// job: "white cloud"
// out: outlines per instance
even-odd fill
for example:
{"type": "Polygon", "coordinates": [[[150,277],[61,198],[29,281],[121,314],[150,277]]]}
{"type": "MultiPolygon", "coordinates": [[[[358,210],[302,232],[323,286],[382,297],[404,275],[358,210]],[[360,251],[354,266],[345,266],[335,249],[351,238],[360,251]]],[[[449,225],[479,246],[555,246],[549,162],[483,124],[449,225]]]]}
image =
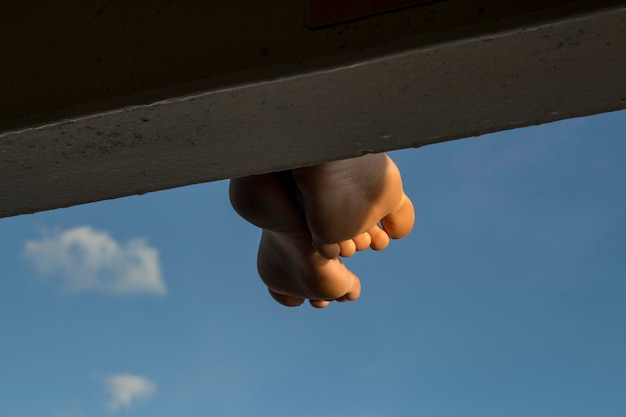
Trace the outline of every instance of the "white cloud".
{"type": "Polygon", "coordinates": [[[75,292],[92,290],[111,294],[134,293],[145,293],[162,296],[167,290],[161,275],[157,249],[151,247],[142,239],[136,239],[120,244],[105,232],[95,230],[88,226],[82,226],[47,235],[36,241],[28,241],[25,246],[25,255],[42,275],[58,278],[67,290],[75,292]]]}
{"type": "Polygon", "coordinates": [[[105,387],[110,396],[108,404],[109,410],[115,411],[124,408],[129,409],[135,400],[140,399],[151,399],[156,391],[156,385],[149,379],[137,375],[127,374],[116,374],[110,375],[104,378],[105,387]]]}

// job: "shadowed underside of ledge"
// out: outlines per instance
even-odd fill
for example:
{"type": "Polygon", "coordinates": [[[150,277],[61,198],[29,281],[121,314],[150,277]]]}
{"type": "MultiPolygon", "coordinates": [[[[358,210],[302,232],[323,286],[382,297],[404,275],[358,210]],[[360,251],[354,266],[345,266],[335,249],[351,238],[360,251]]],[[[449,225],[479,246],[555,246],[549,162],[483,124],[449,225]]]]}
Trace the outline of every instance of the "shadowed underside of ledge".
{"type": "Polygon", "coordinates": [[[220,7],[206,2],[93,2],[77,6],[63,1],[52,17],[47,2],[0,3],[1,41],[9,76],[3,77],[0,101],[0,218],[215,180],[298,167],[375,152],[414,147],[530,125],[626,108],[626,6],[623,1],[439,1],[313,30],[305,27],[305,1],[284,0],[267,5],[247,0],[220,7]]]}

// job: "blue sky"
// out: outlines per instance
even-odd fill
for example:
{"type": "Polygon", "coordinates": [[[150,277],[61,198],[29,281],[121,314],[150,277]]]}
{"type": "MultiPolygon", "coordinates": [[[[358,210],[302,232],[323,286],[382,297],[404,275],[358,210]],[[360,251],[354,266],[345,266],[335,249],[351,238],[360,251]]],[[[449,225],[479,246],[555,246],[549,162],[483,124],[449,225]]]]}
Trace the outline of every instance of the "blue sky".
{"type": "Polygon", "coordinates": [[[623,183],[626,176],[626,112],[618,112],[391,153],[402,171],[406,190],[418,209],[415,232],[381,252],[360,253],[345,263],[361,277],[364,289],[360,300],[319,310],[306,306],[291,310],[273,302],[255,273],[255,255],[260,232],[236,216],[227,201],[227,182],[212,183],[19,217],[0,219],[2,277],[0,284],[0,417],[197,416],[401,416],[574,416],[623,415],[626,411],[626,200],[623,183]]]}

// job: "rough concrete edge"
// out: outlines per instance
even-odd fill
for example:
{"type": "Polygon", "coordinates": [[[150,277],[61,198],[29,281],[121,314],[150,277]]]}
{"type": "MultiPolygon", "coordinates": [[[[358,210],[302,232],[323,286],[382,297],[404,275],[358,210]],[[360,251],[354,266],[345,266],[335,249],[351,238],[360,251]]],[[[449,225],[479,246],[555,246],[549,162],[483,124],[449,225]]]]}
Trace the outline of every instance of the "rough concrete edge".
{"type": "MultiPolygon", "coordinates": [[[[444,49],[446,44],[450,48],[469,43],[518,35],[556,26],[575,23],[579,21],[589,20],[600,15],[614,14],[610,12],[596,14],[539,26],[521,31],[517,30],[504,31],[498,36],[489,35],[467,39],[457,42],[448,42],[437,47],[421,48],[406,53],[394,54],[360,63],[345,66],[338,68],[301,75],[288,77],[277,80],[261,83],[254,83],[238,87],[234,90],[244,90],[255,91],[259,89],[263,90],[274,85],[302,80],[313,79],[327,75],[337,74],[352,69],[366,68],[380,64],[388,63],[422,53],[444,49]]],[[[230,88],[158,101],[147,105],[133,106],[102,114],[67,120],[57,123],[12,133],[12,135],[27,134],[36,130],[41,134],[43,130],[54,127],[73,125],[80,130],[80,125],[92,120],[100,119],[107,120],[108,115],[119,115],[123,113],[129,113],[146,111],[151,108],[181,105],[197,100],[209,99],[214,95],[219,95],[216,91],[224,93],[234,91],[230,88]]],[[[124,196],[141,193],[124,191],[124,194],[112,195],[86,201],[77,199],[56,205],[36,208],[30,210],[26,209],[7,215],[15,215],[28,212],[40,211],[86,203],[92,201],[96,201],[117,198],[124,196]]],[[[443,135],[441,140],[424,139],[411,144],[404,143],[403,147],[419,146],[449,140],[454,140],[463,137],[474,136],[497,131],[484,128],[478,130],[466,131],[466,136],[459,136],[443,135]]],[[[498,129],[502,130],[558,120],[565,118],[581,116],[592,113],[615,110],[604,107],[587,113],[570,113],[565,116],[557,116],[539,120],[527,120],[520,124],[498,129]]],[[[189,181],[166,185],[162,183],[159,187],[145,190],[145,192],[149,192],[202,182],[211,181],[212,180],[189,181]]],[[[323,157],[327,160],[338,159],[331,148],[323,155],[315,157],[321,162],[323,157]]],[[[381,143],[378,151],[385,150],[399,149],[400,147],[381,143]]],[[[302,162],[288,161],[281,165],[294,167],[302,162]]],[[[626,10],[626,7],[620,7],[619,11],[626,10]]],[[[264,167],[265,172],[270,168],[264,167]]],[[[214,180],[220,179],[214,176],[214,180]]]]}

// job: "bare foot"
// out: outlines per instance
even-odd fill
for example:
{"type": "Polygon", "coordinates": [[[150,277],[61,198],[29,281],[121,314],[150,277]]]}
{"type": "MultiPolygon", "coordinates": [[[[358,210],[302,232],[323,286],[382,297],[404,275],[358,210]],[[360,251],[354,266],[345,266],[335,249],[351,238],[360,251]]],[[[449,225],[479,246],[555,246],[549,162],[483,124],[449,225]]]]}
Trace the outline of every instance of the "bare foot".
{"type": "Polygon", "coordinates": [[[231,202],[236,211],[248,221],[263,229],[258,255],[258,272],[276,301],[287,306],[299,306],[307,298],[314,307],[322,308],[327,306],[330,300],[344,301],[357,299],[360,294],[360,283],[357,277],[345,267],[339,258],[328,259],[319,254],[312,245],[312,237],[309,231],[304,214],[298,200],[299,193],[291,172],[285,172],[253,176],[231,180],[230,187],[231,202]]]}
{"type": "Polygon", "coordinates": [[[357,250],[362,250],[369,247],[377,251],[386,248],[389,243],[389,238],[398,239],[407,235],[412,229],[414,222],[414,211],[412,203],[403,191],[400,173],[394,162],[385,154],[369,154],[362,157],[322,164],[300,169],[293,170],[293,176],[302,195],[302,200],[307,224],[312,236],[314,246],[325,258],[332,259],[339,255],[350,256],[357,250]]]}

